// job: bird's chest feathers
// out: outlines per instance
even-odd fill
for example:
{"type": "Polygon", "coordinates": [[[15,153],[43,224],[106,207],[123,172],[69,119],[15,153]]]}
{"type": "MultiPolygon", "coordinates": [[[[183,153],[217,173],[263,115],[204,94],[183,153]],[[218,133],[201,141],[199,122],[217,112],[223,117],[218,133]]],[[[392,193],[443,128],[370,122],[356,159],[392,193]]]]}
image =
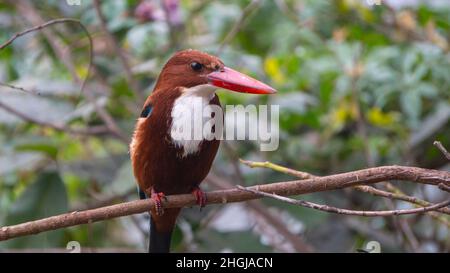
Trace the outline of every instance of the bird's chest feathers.
{"type": "Polygon", "coordinates": [[[183,152],[182,157],[199,152],[201,148],[201,143],[206,139],[210,140],[213,136],[213,132],[204,126],[211,118],[215,106],[210,103],[215,95],[215,87],[207,84],[184,89],[182,93],[174,102],[171,114],[172,122],[169,131],[171,137],[171,141],[178,147],[183,148],[183,152]]]}

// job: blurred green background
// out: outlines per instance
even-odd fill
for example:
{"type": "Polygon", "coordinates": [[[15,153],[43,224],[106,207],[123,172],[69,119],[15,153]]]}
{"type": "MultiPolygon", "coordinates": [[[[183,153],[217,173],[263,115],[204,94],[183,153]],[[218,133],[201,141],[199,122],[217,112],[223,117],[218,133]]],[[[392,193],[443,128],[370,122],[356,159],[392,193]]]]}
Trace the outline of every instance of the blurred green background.
{"type": "MultiPolygon", "coordinates": [[[[128,153],[128,142],[145,97],[151,92],[155,79],[164,63],[177,49],[194,48],[218,55],[227,65],[257,78],[276,88],[280,93],[269,97],[251,96],[218,91],[222,104],[280,104],[280,147],[275,152],[260,152],[256,141],[228,141],[222,144],[211,175],[203,185],[205,190],[290,180],[294,178],[269,170],[251,169],[239,163],[238,158],[272,162],[318,175],[323,175],[375,166],[395,164],[449,170],[450,164],[432,144],[437,139],[450,148],[450,3],[446,1],[382,1],[380,5],[373,5],[377,1],[353,0],[331,1],[321,0],[185,1],[171,0],[149,1],[127,0],[101,1],[103,24],[93,1],[81,0],[79,5],[68,5],[77,1],[41,1],[15,0],[0,3],[0,44],[16,33],[49,20],[64,17],[77,18],[86,26],[94,42],[92,67],[84,92],[80,94],[80,87],[89,70],[89,40],[82,28],[74,23],[59,24],[19,38],[0,52],[0,226],[15,224],[56,214],[138,199],[128,153]],[[75,132],[63,131],[24,120],[1,105],[8,105],[16,111],[43,123],[72,128],[75,132]],[[19,90],[4,84],[24,88],[19,90]]],[[[292,252],[304,250],[305,246],[318,252],[355,252],[374,240],[380,242],[382,252],[448,252],[450,248],[449,219],[447,215],[432,217],[428,214],[398,217],[368,218],[328,214],[265,199],[258,201],[208,207],[200,212],[195,208],[185,208],[174,233],[173,248],[175,252],[292,252]]],[[[148,215],[136,215],[0,242],[0,251],[50,251],[65,252],[68,241],[78,241],[84,251],[142,252],[147,248],[148,215]]],[[[404,202],[392,201],[348,189],[300,196],[304,200],[359,210],[381,210],[412,207],[404,202]]],[[[397,190],[433,202],[443,201],[444,194],[431,187],[394,181],[393,185],[381,183],[376,187],[390,191],[397,190]]]]}

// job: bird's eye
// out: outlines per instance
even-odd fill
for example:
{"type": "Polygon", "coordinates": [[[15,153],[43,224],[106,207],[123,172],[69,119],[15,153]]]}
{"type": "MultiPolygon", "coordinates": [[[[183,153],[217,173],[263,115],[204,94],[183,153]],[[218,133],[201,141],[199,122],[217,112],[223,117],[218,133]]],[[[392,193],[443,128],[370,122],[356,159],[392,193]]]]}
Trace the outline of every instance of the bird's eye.
{"type": "Polygon", "coordinates": [[[196,71],[200,71],[203,67],[203,65],[197,62],[192,62],[190,65],[193,70],[196,71]]]}

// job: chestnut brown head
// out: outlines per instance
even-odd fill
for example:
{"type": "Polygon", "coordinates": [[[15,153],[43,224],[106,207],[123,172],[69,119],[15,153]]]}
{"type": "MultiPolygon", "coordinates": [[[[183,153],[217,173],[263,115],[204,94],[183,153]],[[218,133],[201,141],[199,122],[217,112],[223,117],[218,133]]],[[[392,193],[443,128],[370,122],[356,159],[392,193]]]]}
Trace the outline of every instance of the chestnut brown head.
{"type": "Polygon", "coordinates": [[[170,88],[182,87],[187,88],[210,83],[207,76],[214,71],[219,71],[224,68],[224,64],[219,58],[197,50],[188,49],[188,50],[179,51],[173,55],[165,65],[159,77],[154,91],[170,88]]]}
{"type": "Polygon", "coordinates": [[[179,87],[184,88],[190,88],[202,85],[209,85],[212,87],[218,87],[238,92],[260,94],[271,94],[277,91],[269,86],[246,75],[225,66],[219,58],[196,50],[189,49],[175,53],[165,65],[158,79],[154,92],[172,90],[179,87]]]}

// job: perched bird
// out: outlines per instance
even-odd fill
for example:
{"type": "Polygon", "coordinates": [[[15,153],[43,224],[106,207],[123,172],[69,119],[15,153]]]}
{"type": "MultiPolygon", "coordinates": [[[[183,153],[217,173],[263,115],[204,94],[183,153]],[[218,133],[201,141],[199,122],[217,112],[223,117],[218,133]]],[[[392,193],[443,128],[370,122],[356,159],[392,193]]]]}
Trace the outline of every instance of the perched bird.
{"type": "Polygon", "coordinates": [[[194,108],[194,99],[198,99],[203,106],[214,105],[220,107],[219,97],[214,93],[217,88],[222,88],[243,93],[266,94],[271,94],[276,92],[273,88],[252,78],[225,66],[219,58],[196,50],[189,49],[177,52],[168,61],[163,68],[157,80],[154,90],[145,102],[141,114],[138,119],[130,146],[130,152],[134,174],[139,186],[141,198],[150,197],[155,201],[155,206],[150,212],[150,237],[149,252],[169,252],[172,232],[181,209],[177,208],[163,209],[161,203],[166,195],[192,193],[196,196],[197,202],[202,208],[206,203],[206,195],[199,189],[199,185],[207,175],[217,152],[220,143],[219,139],[181,139],[174,137],[174,128],[192,122],[192,116],[187,113],[194,108]]]}

